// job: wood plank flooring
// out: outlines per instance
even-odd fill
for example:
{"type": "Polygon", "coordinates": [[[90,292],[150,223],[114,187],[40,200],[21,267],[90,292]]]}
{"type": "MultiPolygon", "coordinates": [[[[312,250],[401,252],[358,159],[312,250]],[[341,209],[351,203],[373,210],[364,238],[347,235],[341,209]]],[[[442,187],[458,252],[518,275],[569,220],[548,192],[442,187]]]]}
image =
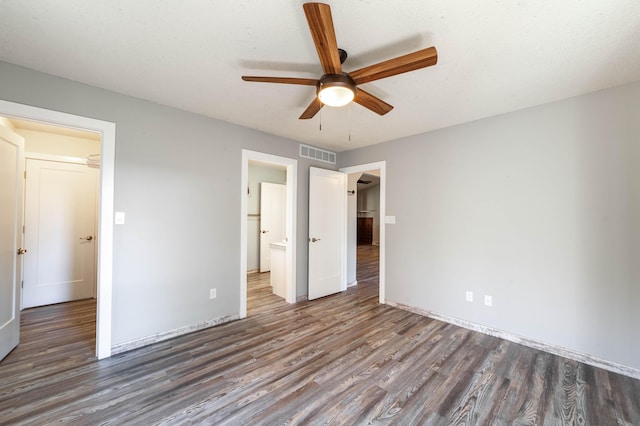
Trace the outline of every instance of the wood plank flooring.
{"type": "MultiPolygon", "coordinates": [[[[94,358],[95,302],[84,301],[26,310],[22,316],[22,343],[0,365],[0,424],[77,424],[82,425],[115,424],[149,425],[216,424],[243,425],[310,424],[478,425],[493,424],[640,425],[640,381],[377,303],[377,268],[371,264],[361,267],[357,287],[319,300],[289,305],[271,293],[267,274],[249,275],[249,318],[162,342],[99,361],[94,358]]],[[[369,246],[360,255],[360,261],[377,262],[377,251],[369,246]]]]}

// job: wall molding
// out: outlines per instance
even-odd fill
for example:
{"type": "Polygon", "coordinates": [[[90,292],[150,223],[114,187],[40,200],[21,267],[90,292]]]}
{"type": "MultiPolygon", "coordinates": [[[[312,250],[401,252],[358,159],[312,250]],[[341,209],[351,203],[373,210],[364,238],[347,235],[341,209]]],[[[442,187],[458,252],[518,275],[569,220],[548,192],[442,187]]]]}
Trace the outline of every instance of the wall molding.
{"type": "Polygon", "coordinates": [[[388,305],[394,307],[474,331],[509,341],[576,361],[613,372],[637,379],[640,379],[640,369],[638,369],[603,359],[598,357],[578,352],[559,346],[546,343],[504,331],[496,329],[457,318],[444,315],[397,302],[386,300],[388,305]]]}
{"type": "Polygon", "coordinates": [[[188,326],[182,327],[126,342],[112,346],[111,351],[111,355],[117,354],[140,348],[151,344],[156,343],[197,331],[231,322],[240,319],[239,313],[212,319],[188,326]]]}
{"type": "Polygon", "coordinates": [[[50,154],[46,154],[34,152],[25,152],[25,159],[29,159],[42,160],[56,162],[70,163],[74,164],[87,165],[87,158],[83,158],[50,154]]]}

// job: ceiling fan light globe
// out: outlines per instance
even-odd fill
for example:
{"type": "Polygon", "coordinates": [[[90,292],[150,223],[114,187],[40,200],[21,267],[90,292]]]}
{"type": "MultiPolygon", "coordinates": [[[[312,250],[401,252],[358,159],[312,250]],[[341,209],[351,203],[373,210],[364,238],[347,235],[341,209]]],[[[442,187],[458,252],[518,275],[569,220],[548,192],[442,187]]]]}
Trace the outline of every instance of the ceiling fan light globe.
{"type": "Polygon", "coordinates": [[[336,107],[340,107],[346,105],[351,102],[354,98],[355,94],[353,90],[347,87],[341,86],[335,86],[329,85],[321,88],[318,94],[319,100],[324,104],[328,106],[336,107]]]}

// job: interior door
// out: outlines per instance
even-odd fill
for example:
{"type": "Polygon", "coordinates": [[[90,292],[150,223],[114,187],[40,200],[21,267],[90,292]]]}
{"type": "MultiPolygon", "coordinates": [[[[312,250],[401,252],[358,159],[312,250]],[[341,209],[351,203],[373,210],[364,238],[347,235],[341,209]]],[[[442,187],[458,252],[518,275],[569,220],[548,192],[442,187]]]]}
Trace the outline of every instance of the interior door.
{"type": "Polygon", "coordinates": [[[24,177],[24,142],[23,138],[0,124],[0,361],[19,343],[20,309],[20,293],[22,246],[22,200],[24,177]]]}
{"type": "Polygon", "coordinates": [[[340,172],[310,167],[309,209],[309,281],[308,298],[311,300],[346,290],[346,219],[347,175],[340,172]]]}
{"type": "Polygon", "coordinates": [[[98,170],[85,165],[42,160],[28,159],[25,195],[25,243],[30,250],[24,258],[23,308],[25,308],[94,297],[96,278],[95,260],[96,234],[96,214],[98,170]]]}
{"type": "Polygon", "coordinates": [[[286,185],[261,182],[260,201],[260,272],[267,272],[271,270],[270,242],[283,242],[285,238],[286,220],[285,212],[286,198],[286,185]]]}

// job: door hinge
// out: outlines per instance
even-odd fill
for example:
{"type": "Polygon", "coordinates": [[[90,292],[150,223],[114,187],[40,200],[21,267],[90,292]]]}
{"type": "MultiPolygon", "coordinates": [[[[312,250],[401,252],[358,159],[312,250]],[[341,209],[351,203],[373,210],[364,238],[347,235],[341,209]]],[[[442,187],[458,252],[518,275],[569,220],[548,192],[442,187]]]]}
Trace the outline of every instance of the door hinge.
{"type": "Polygon", "coordinates": [[[26,180],[27,176],[27,172],[25,169],[24,173],[24,177],[26,180]]]}
{"type": "Polygon", "coordinates": [[[21,288],[24,288],[24,282],[22,279],[21,284],[21,288]]]}

